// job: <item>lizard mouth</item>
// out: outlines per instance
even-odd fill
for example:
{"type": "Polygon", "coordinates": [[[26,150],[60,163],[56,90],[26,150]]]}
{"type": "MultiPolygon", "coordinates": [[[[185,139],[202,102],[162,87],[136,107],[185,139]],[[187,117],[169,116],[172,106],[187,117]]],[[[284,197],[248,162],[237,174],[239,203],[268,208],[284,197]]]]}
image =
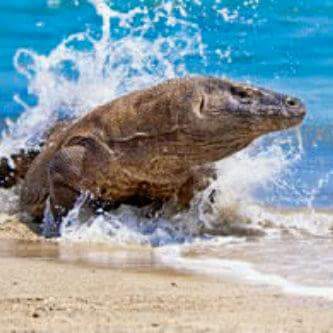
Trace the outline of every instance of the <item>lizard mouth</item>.
{"type": "Polygon", "coordinates": [[[280,115],[276,115],[277,118],[279,118],[282,126],[282,129],[286,129],[300,125],[304,119],[306,115],[306,110],[305,106],[301,103],[294,107],[291,106],[283,108],[280,112],[280,115]]]}
{"type": "Polygon", "coordinates": [[[266,133],[284,130],[295,127],[301,124],[305,117],[306,113],[305,107],[300,108],[300,107],[296,110],[288,110],[284,108],[263,108],[256,111],[258,112],[237,112],[236,121],[241,123],[246,127],[250,129],[257,129],[259,132],[266,133]]]}
{"type": "Polygon", "coordinates": [[[288,105],[284,105],[269,107],[259,109],[257,113],[257,117],[266,120],[274,125],[279,130],[287,129],[293,127],[300,125],[304,119],[306,115],[306,108],[304,104],[297,99],[297,104],[288,105]]]}
{"type": "Polygon", "coordinates": [[[305,112],[304,114],[291,115],[287,117],[272,116],[268,117],[267,118],[267,123],[268,130],[274,131],[285,130],[298,126],[301,124],[305,116],[305,112]]]}
{"type": "Polygon", "coordinates": [[[295,127],[301,124],[304,118],[304,114],[303,116],[293,116],[289,118],[285,119],[283,119],[281,123],[282,127],[282,129],[286,129],[290,128],[295,127]]]}

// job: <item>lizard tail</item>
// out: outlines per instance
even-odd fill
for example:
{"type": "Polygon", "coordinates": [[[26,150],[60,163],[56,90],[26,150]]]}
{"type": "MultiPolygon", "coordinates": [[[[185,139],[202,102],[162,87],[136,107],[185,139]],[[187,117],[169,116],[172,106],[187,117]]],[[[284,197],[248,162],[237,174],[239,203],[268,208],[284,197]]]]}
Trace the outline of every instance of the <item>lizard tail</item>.
{"type": "Polygon", "coordinates": [[[11,155],[9,160],[7,157],[0,157],[0,188],[10,188],[16,185],[20,180],[24,179],[25,176],[34,160],[39,154],[44,144],[50,137],[55,136],[55,137],[60,133],[64,133],[64,129],[69,127],[73,122],[73,120],[66,120],[64,121],[59,121],[46,132],[38,148],[26,150],[22,149],[17,153],[11,155]]]}
{"type": "Polygon", "coordinates": [[[16,185],[20,180],[24,178],[31,164],[36,157],[40,152],[37,150],[30,150],[26,151],[21,149],[18,153],[11,155],[11,164],[7,157],[0,158],[0,188],[10,188],[16,185]]]}

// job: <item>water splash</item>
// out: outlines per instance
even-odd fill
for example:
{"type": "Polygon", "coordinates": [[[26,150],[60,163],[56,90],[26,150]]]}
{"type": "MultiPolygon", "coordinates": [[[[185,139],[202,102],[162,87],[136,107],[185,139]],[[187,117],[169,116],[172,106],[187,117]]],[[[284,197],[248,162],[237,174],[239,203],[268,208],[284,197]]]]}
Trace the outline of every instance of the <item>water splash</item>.
{"type": "Polygon", "coordinates": [[[129,91],[143,88],[169,78],[185,75],[184,57],[192,56],[197,54],[203,56],[204,47],[199,27],[175,15],[177,8],[170,1],[164,2],[148,13],[148,8],[144,6],[135,8],[125,13],[111,9],[105,1],[91,0],[97,14],[102,20],[102,35],[98,38],[89,30],[71,35],[65,39],[47,55],[41,55],[32,50],[24,49],[18,49],[14,59],[14,65],[18,72],[27,78],[29,94],[37,97],[38,101],[37,105],[32,107],[25,103],[17,94],[14,100],[23,107],[24,111],[15,123],[7,122],[7,130],[2,133],[0,148],[3,155],[8,155],[19,148],[32,147],[38,144],[43,133],[59,119],[68,118],[73,118],[83,115],[97,105],[102,104],[129,91]],[[155,39],[150,39],[145,36],[152,33],[156,24],[163,24],[168,27],[177,25],[177,30],[170,36],[157,35],[155,39]],[[121,30],[125,35],[121,38],[114,38],[111,34],[111,30],[121,30]]]}
{"type": "MultiPolygon", "coordinates": [[[[205,63],[207,54],[201,27],[189,19],[188,9],[184,2],[163,1],[155,6],[149,7],[143,3],[124,12],[115,9],[102,0],[89,0],[96,13],[102,20],[100,32],[88,30],[70,35],[46,55],[39,54],[33,50],[19,49],[15,55],[14,62],[17,71],[28,79],[28,93],[37,97],[38,103],[32,107],[17,94],[14,99],[25,110],[15,123],[8,121],[7,130],[3,133],[0,145],[1,155],[8,155],[22,147],[33,147],[39,143],[44,132],[59,119],[80,117],[97,105],[104,103],[130,91],[152,85],[166,79],[191,73],[186,66],[186,58],[196,57],[197,61],[205,63]]],[[[191,213],[178,216],[178,221],[185,221],[190,227],[175,231],[172,222],[168,225],[166,221],[154,221],[151,234],[139,242],[151,242],[155,244],[167,243],[173,240],[182,241],[190,239],[199,234],[217,229],[224,233],[229,222],[238,222],[243,226],[249,224],[260,227],[263,220],[272,220],[276,225],[285,224],[297,225],[313,232],[327,232],[331,225],[330,218],[314,215],[310,218],[299,214],[293,221],[262,207],[259,193],[271,188],[271,194],[263,201],[273,205],[288,192],[294,192],[294,196],[299,204],[306,203],[306,207],[311,207],[316,196],[327,181],[323,179],[319,181],[317,189],[298,193],[290,177],[292,166],[300,160],[304,151],[299,129],[296,133],[297,143],[294,134],[274,135],[267,145],[264,139],[236,155],[217,164],[218,178],[207,191],[199,195],[193,203],[191,213]],[[157,225],[163,225],[164,230],[171,230],[169,236],[159,230],[157,225]],[[216,192],[214,205],[209,199],[212,189],[216,192]],[[319,220],[320,228],[313,228],[313,219],[319,220]]],[[[83,237],[83,229],[88,235],[96,226],[95,235],[100,228],[100,235],[107,234],[115,238],[116,234],[120,235],[119,222],[124,223],[129,233],[132,227],[138,239],[143,232],[141,225],[150,223],[137,216],[137,212],[127,208],[112,215],[105,214],[91,219],[86,228],[73,228],[81,223],[70,224],[72,229],[63,230],[64,235],[83,237]],[[132,226],[127,221],[132,219],[136,221],[132,226]]],[[[230,24],[238,20],[249,23],[249,17],[242,16],[242,6],[226,8],[216,1],[213,10],[220,11],[230,24]]],[[[225,50],[217,50],[222,57],[232,60],[233,50],[227,46],[225,50]]],[[[245,1],[243,6],[254,11],[259,5],[259,1],[245,1]]],[[[68,218],[75,222],[80,206],[76,206],[68,218]]],[[[126,239],[125,230],[119,239],[126,239]]],[[[200,2],[193,5],[200,6],[200,2]]]]}
{"type": "Polygon", "coordinates": [[[320,297],[328,300],[333,301],[333,288],[331,285],[327,287],[323,286],[309,285],[290,281],[276,274],[259,272],[254,265],[249,263],[237,260],[216,259],[206,256],[184,256],[179,248],[174,246],[159,249],[156,256],[162,263],[170,267],[189,272],[193,272],[210,275],[227,277],[233,279],[242,280],[248,283],[262,286],[263,285],[280,288],[279,289],[283,292],[291,294],[313,297],[320,297]]]}

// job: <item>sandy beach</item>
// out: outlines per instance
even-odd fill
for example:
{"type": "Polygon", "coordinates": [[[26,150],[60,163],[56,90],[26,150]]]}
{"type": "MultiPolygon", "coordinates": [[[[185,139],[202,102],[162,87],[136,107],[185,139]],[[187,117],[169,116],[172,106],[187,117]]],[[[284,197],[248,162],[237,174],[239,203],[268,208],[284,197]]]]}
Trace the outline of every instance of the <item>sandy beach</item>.
{"type": "MultiPolygon", "coordinates": [[[[12,218],[0,225],[0,284],[0,331],[5,332],[21,332],[25,331],[50,332],[105,332],[109,331],[120,332],[222,332],[333,332],[333,304],[323,299],[302,297],[281,294],[278,290],[272,288],[247,285],[223,279],[180,272],[150,264],[150,254],[148,248],[139,255],[136,249],[129,249],[124,263],[120,260],[115,264],[105,262],[101,264],[81,258],[90,258],[96,249],[101,250],[97,245],[82,244],[76,248],[68,244],[64,246],[43,240],[25,225],[12,218]],[[73,254],[66,257],[66,253],[73,254]]],[[[103,251],[116,251],[103,246],[103,251]]]]}

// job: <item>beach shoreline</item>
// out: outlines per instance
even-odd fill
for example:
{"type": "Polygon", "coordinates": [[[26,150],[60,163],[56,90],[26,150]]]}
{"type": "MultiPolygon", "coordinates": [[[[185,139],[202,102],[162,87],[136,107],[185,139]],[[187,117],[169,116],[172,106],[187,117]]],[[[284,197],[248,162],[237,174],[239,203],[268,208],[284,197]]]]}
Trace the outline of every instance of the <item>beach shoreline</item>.
{"type": "Polygon", "coordinates": [[[0,331],[48,331],[67,332],[83,330],[89,332],[113,331],[126,332],[188,332],[193,331],[212,332],[216,331],[235,332],[329,332],[333,326],[333,303],[321,298],[310,298],[283,294],[273,287],[253,286],[220,278],[187,273],[152,265],[149,250],[143,252],[142,261],[138,262],[136,248],[118,256],[127,260],[127,264],[104,263],[97,265],[85,260],[66,258],[66,245],[59,253],[58,244],[43,240],[26,225],[13,218],[8,218],[7,222],[0,224],[0,241],[3,248],[8,244],[19,244],[16,255],[9,251],[0,258],[0,323],[0,331]],[[30,248],[28,240],[36,246],[30,248]],[[44,247],[42,252],[39,246],[44,247]]]}

